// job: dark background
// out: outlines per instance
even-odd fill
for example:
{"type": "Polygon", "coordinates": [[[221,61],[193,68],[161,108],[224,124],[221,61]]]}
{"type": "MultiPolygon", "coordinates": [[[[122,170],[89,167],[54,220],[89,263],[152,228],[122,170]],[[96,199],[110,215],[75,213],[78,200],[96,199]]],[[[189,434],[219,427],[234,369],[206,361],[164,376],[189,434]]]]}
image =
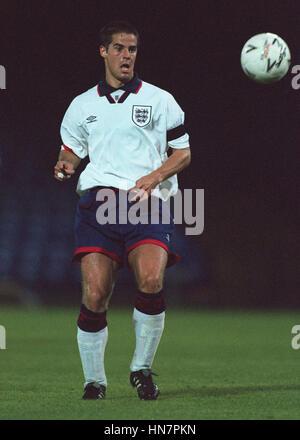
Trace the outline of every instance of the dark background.
{"type": "MultiPolygon", "coordinates": [[[[88,0],[33,1],[0,1],[1,26],[0,64],[6,67],[8,89],[0,91],[1,204],[0,217],[0,301],[20,301],[27,304],[80,303],[80,268],[69,263],[73,250],[73,219],[77,197],[75,193],[77,177],[62,185],[53,179],[53,172],[60,146],[60,123],[69,104],[76,95],[95,85],[103,72],[103,62],[98,54],[99,28],[112,19],[128,19],[140,30],[142,41],[135,70],[141,78],[171,92],[184,110],[192,149],[192,165],[179,176],[181,188],[205,188],[205,230],[200,236],[184,237],[184,229],[180,227],[174,244],[183,257],[180,263],[167,271],[166,290],[170,304],[216,307],[299,307],[299,106],[300,90],[293,89],[291,71],[278,84],[264,85],[251,82],[240,69],[240,53],[244,44],[252,35],[267,31],[277,33],[288,43],[292,56],[291,67],[300,64],[299,45],[300,4],[296,1],[191,1],[115,2],[88,0]]],[[[131,301],[135,290],[132,276],[121,270],[113,301],[119,305],[131,301]]]]}

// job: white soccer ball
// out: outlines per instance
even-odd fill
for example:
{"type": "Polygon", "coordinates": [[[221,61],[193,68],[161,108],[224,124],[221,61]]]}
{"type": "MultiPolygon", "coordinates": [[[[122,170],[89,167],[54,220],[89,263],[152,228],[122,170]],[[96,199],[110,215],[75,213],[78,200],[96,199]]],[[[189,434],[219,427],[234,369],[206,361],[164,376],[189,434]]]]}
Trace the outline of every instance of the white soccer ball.
{"type": "Polygon", "coordinates": [[[285,41],[277,35],[273,33],[262,33],[254,36],[247,41],[244,46],[241,53],[241,65],[244,72],[251,79],[260,83],[273,83],[278,81],[284,77],[288,71],[291,61],[290,51],[285,41]]]}

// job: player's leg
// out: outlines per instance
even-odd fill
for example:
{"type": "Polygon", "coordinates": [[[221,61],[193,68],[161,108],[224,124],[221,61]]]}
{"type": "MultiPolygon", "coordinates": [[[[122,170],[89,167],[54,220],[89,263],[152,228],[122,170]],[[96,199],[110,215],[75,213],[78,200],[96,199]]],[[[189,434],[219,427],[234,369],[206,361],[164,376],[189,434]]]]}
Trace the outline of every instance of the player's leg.
{"type": "Polygon", "coordinates": [[[136,337],[136,345],[132,361],[130,366],[131,374],[130,380],[133,386],[137,386],[139,397],[148,400],[157,398],[159,392],[157,387],[153,382],[151,376],[151,367],[164,329],[165,309],[165,304],[162,292],[165,269],[168,261],[168,252],[163,248],[153,244],[145,244],[137,247],[130,252],[128,256],[128,261],[134,273],[138,289],[133,316],[133,321],[136,337]]]}
{"type": "Polygon", "coordinates": [[[111,295],[113,290],[115,277],[118,267],[118,263],[102,253],[89,253],[82,257],[81,261],[82,283],[82,303],[80,312],[77,323],[78,327],[77,336],[78,346],[84,374],[85,381],[84,385],[85,389],[84,399],[104,398],[107,385],[107,381],[104,366],[104,356],[108,335],[108,331],[106,317],[106,313],[111,295]]]}
{"type": "Polygon", "coordinates": [[[82,303],[90,310],[95,313],[105,313],[107,309],[115,281],[115,276],[119,266],[117,262],[104,254],[100,253],[89,253],[82,257],[81,262],[82,284],[82,303]]]}

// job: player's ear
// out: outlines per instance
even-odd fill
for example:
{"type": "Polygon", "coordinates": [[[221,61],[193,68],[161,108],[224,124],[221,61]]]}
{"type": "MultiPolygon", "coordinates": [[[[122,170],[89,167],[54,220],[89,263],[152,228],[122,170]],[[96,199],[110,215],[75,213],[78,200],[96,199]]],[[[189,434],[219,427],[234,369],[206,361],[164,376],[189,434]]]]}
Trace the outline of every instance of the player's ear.
{"type": "Polygon", "coordinates": [[[100,45],[99,47],[99,51],[100,55],[104,58],[106,58],[107,54],[106,47],[104,45],[100,45]]]}

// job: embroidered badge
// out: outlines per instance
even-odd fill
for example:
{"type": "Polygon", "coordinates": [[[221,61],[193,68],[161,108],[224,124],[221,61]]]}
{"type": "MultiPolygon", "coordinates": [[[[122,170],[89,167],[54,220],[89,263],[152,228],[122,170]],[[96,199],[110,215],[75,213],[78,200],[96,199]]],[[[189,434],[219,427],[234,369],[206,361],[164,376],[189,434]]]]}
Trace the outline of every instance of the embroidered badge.
{"type": "Polygon", "coordinates": [[[150,106],[145,106],[135,105],[133,106],[132,115],[132,119],[135,124],[140,127],[144,127],[148,125],[151,121],[152,111],[152,107],[150,106]]]}

